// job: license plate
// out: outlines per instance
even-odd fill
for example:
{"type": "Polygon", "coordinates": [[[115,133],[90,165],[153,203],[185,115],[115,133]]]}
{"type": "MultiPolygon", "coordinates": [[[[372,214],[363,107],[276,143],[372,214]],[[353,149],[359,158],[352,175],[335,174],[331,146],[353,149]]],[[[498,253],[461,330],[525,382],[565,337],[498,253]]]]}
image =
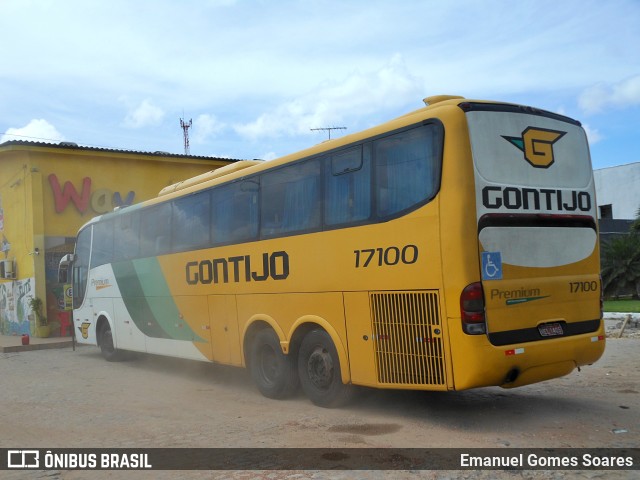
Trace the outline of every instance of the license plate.
{"type": "Polygon", "coordinates": [[[548,324],[543,324],[538,326],[538,329],[541,336],[546,337],[556,336],[560,336],[564,334],[562,326],[560,323],[550,323],[548,324]]]}

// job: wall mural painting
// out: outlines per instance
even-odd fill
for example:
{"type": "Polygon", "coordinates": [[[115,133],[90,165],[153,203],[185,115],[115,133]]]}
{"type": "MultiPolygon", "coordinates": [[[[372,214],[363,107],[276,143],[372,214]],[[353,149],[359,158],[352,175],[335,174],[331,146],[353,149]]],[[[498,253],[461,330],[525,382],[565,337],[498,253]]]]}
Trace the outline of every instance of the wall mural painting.
{"type": "Polygon", "coordinates": [[[29,278],[0,284],[0,333],[4,335],[15,335],[30,334],[33,326],[35,330],[35,319],[31,313],[29,302],[35,291],[35,278],[29,278]]]}

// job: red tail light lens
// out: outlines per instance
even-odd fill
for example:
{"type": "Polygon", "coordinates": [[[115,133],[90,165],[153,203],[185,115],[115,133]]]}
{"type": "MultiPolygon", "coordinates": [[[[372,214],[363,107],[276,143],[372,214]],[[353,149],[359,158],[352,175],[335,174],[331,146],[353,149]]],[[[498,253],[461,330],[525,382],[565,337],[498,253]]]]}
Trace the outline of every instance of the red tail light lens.
{"type": "Polygon", "coordinates": [[[460,296],[460,303],[462,326],[464,332],[471,335],[486,334],[485,309],[484,296],[482,286],[480,282],[476,282],[469,285],[464,288],[460,296]]]}

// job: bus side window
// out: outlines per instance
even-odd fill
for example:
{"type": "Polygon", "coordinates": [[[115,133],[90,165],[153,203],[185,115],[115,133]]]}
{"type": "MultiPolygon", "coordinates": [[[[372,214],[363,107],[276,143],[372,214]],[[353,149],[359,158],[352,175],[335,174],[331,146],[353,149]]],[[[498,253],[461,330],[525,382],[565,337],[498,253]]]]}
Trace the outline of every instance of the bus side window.
{"type": "Polygon", "coordinates": [[[92,268],[112,262],[114,251],[114,223],[111,219],[105,221],[99,222],[94,225],[93,244],[90,269],[92,268]]]}
{"type": "Polygon", "coordinates": [[[236,243],[253,240],[257,237],[258,229],[258,205],[259,185],[258,178],[216,187],[212,192],[212,218],[211,222],[212,238],[214,244],[236,243]]]}
{"type": "Polygon", "coordinates": [[[114,240],[114,260],[129,260],[137,257],[139,253],[139,235],[140,217],[139,210],[135,212],[127,213],[115,217],[114,240]]]}
{"type": "Polygon", "coordinates": [[[325,222],[329,226],[352,223],[369,219],[371,214],[371,178],[370,145],[365,145],[363,154],[363,145],[340,152],[329,157],[326,179],[325,222]]]}
{"type": "Polygon", "coordinates": [[[141,257],[150,257],[165,254],[170,251],[171,229],[171,203],[164,203],[145,210],[141,218],[140,235],[140,253],[141,257]]]}
{"type": "Polygon", "coordinates": [[[209,191],[204,191],[174,200],[172,215],[172,251],[182,251],[194,248],[203,247],[210,245],[210,200],[211,196],[209,191]]]}
{"type": "Polygon", "coordinates": [[[320,168],[321,162],[317,159],[290,165],[264,174],[261,181],[261,236],[268,237],[288,233],[317,230],[320,226],[321,199],[320,174],[320,168]]]}
{"type": "Polygon", "coordinates": [[[432,198],[437,192],[440,178],[441,156],[441,130],[439,126],[434,124],[430,124],[392,135],[374,142],[377,213],[379,217],[383,217],[396,214],[402,211],[416,206],[432,198]]]}

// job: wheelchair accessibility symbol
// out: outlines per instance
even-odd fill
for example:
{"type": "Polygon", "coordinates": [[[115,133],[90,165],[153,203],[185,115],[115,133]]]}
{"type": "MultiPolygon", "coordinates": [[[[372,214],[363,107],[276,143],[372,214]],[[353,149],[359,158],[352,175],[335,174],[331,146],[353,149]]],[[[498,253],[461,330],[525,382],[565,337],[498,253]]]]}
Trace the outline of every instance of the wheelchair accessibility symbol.
{"type": "Polygon", "coordinates": [[[502,269],[501,252],[482,252],[482,280],[499,280],[503,278],[502,269]]]}

